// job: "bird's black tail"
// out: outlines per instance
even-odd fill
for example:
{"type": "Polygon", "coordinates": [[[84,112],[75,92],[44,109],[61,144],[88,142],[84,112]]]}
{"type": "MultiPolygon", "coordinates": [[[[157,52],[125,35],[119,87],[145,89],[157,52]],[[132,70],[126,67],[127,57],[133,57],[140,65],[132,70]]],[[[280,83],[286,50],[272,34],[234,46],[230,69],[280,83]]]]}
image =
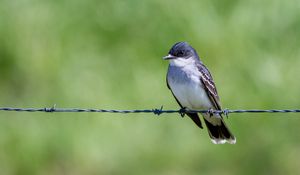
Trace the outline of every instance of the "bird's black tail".
{"type": "Polygon", "coordinates": [[[232,133],[230,131],[226,125],[222,118],[218,118],[218,120],[220,120],[217,125],[214,125],[208,121],[204,118],[205,123],[207,127],[208,132],[211,139],[214,144],[223,144],[227,142],[227,143],[234,144],[236,143],[236,139],[232,133]]]}

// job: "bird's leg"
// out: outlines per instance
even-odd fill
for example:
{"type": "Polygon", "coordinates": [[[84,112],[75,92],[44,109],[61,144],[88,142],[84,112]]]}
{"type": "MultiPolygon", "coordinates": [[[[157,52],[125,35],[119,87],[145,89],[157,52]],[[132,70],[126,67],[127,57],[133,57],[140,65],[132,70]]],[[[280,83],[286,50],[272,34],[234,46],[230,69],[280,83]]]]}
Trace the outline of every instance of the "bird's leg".
{"type": "Polygon", "coordinates": [[[214,110],[211,108],[207,110],[206,114],[208,114],[211,118],[214,114],[214,110]]]}
{"type": "Polygon", "coordinates": [[[183,117],[184,117],[186,113],[186,109],[188,109],[186,107],[182,107],[179,111],[179,112],[182,118],[183,117]]]}

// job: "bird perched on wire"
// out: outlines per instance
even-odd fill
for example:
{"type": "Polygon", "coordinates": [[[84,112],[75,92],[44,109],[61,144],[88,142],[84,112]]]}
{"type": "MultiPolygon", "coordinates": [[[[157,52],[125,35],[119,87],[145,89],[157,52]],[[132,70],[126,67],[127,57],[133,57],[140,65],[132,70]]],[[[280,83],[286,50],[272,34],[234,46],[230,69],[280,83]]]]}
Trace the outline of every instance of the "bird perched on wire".
{"type": "MultiPolygon", "coordinates": [[[[169,60],[169,65],[167,75],[167,85],[170,90],[178,103],[182,109],[199,110],[221,110],[220,100],[217,91],[215,84],[211,75],[209,71],[200,59],[195,49],[190,46],[187,42],[178,42],[171,48],[168,55],[162,58],[165,60],[169,60]]],[[[222,144],[226,143],[234,144],[236,143],[236,139],[226,125],[223,118],[221,114],[209,112],[203,114],[204,121],[207,127],[208,133],[211,139],[214,144],[222,144]]],[[[186,113],[195,123],[198,127],[203,128],[201,121],[197,113],[186,113]]]]}

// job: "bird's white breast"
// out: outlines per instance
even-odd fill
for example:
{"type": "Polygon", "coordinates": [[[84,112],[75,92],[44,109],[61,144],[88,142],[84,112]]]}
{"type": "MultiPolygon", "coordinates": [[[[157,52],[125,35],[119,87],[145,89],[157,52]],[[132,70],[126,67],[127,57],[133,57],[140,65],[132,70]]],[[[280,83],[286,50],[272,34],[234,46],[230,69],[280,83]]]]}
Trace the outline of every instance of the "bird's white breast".
{"type": "Polygon", "coordinates": [[[196,64],[185,64],[182,62],[179,61],[175,62],[171,62],[169,66],[169,69],[167,79],[170,87],[173,93],[182,106],[191,109],[210,109],[212,106],[211,102],[205,90],[201,80],[200,78],[201,76],[201,71],[200,73],[195,65],[196,64]]]}

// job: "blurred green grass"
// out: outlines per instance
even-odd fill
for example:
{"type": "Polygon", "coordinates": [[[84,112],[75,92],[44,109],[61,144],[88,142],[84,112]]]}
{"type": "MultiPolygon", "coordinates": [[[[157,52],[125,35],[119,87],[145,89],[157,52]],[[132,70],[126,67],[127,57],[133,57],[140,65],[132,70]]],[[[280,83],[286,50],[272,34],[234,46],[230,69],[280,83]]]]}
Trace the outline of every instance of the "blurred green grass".
{"type": "MultiPolygon", "coordinates": [[[[0,0],[0,73],[1,77],[0,90],[1,94],[0,106],[23,107],[41,107],[48,106],[94,108],[133,109],[153,108],[163,106],[169,109],[177,109],[178,106],[166,86],[165,77],[168,63],[161,59],[176,41],[188,41],[198,52],[213,74],[224,108],[238,109],[262,108],[299,108],[300,102],[299,83],[298,79],[300,62],[300,1],[244,1],[238,0],[223,2],[214,0],[192,1],[106,1],[38,1],[34,0],[20,1],[0,0]]],[[[299,124],[298,114],[232,114],[227,122],[237,138],[237,145],[212,145],[205,130],[200,130],[188,119],[175,114],[156,118],[150,114],[129,114],[131,115],[72,113],[65,114],[25,113],[0,112],[0,174],[159,174],[300,174],[298,163],[300,155],[299,124]]]]}

